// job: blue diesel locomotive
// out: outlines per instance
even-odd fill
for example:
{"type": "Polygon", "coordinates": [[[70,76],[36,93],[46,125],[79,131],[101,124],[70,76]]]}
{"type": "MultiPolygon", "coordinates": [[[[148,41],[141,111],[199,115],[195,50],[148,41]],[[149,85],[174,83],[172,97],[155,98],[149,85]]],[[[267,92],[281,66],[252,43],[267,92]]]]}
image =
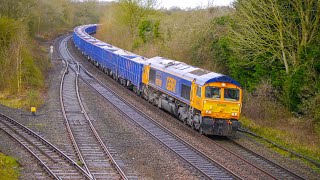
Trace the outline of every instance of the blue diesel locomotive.
{"type": "Polygon", "coordinates": [[[228,76],[208,71],[203,69],[188,65],[182,62],[172,60],[161,57],[154,57],[149,59],[121,49],[101,41],[90,35],[96,32],[98,25],[93,24],[76,27],[73,33],[73,40],[75,45],[82,53],[90,61],[101,70],[123,85],[131,89],[137,94],[158,107],[174,115],[180,120],[202,134],[226,136],[232,136],[240,126],[240,122],[238,120],[240,116],[242,104],[242,90],[240,84],[228,76]]]}

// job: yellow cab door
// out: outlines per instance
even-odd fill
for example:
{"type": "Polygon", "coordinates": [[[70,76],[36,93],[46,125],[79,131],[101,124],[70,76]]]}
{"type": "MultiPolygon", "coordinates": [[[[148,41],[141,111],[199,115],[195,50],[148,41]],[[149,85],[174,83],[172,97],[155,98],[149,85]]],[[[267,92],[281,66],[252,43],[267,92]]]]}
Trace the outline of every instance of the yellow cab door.
{"type": "Polygon", "coordinates": [[[144,65],[142,77],[142,81],[144,84],[148,84],[149,82],[149,76],[150,68],[150,64],[145,66],[144,65]]]}
{"type": "Polygon", "coordinates": [[[190,103],[192,107],[201,111],[203,107],[202,94],[203,94],[202,91],[202,87],[197,85],[196,83],[195,85],[195,80],[193,80],[192,85],[191,103],[190,103]]]}

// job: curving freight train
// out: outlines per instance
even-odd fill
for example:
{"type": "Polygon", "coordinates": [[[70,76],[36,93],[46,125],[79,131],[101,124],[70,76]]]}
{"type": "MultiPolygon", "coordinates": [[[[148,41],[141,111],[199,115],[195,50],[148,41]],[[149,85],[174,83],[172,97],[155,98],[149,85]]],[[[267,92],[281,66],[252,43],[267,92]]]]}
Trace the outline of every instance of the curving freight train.
{"type": "Polygon", "coordinates": [[[241,112],[242,102],[242,90],[239,83],[227,76],[188,65],[182,62],[171,60],[161,57],[155,57],[148,59],[116,47],[101,41],[89,35],[96,32],[98,25],[93,24],[76,27],[73,33],[73,40],[76,47],[97,67],[123,85],[131,89],[137,94],[156,106],[167,111],[174,115],[186,124],[190,125],[192,129],[198,130],[201,134],[227,136],[233,136],[241,124],[238,120],[241,112]]]}

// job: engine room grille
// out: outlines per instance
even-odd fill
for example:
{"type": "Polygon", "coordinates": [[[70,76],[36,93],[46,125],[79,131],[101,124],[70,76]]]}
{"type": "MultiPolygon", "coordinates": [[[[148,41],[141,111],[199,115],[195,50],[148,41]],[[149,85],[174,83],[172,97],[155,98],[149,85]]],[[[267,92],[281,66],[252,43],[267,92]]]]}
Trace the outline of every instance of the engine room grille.
{"type": "Polygon", "coordinates": [[[190,72],[190,73],[195,75],[200,76],[210,73],[211,72],[203,69],[197,69],[195,70],[190,72]]]}

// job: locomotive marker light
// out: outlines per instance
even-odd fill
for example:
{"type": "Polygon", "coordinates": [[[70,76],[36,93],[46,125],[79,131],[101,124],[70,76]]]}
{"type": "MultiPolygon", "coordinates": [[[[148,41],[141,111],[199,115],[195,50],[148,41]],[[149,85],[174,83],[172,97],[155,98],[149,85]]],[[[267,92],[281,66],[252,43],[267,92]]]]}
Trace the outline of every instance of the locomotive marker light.
{"type": "Polygon", "coordinates": [[[236,112],[232,112],[231,115],[233,116],[237,116],[239,114],[236,112]]]}

